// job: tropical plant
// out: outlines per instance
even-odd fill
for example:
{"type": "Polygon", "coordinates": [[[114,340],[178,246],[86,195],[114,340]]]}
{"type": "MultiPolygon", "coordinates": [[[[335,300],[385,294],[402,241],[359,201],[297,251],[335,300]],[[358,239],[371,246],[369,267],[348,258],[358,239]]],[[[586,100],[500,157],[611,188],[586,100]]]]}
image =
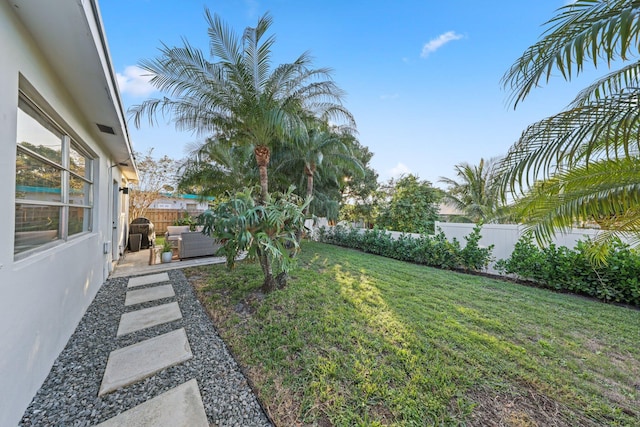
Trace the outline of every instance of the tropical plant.
{"type": "Polygon", "coordinates": [[[246,250],[249,259],[258,259],[262,268],[264,279],[262,288],[265,293],[274,290],[277,285],[281,287],[286,284],[286,274],[295,264],[295,256],[300,248],[296,236],[304,227],[304,211],[310,200],[304,201],[294,194],[292,186],[287,192],[274,195],[261,204],[256,199],[251,188],[234,194],[229,200],[218,204],[216,208],[200,215],[199,223],[203,225],[203,233],[214,236],[221,241],[223,245],[221,252],[225,254],[228,268],[233,268],[237,257],[246,250]]]}
{"type": "Polygon", "coordinates": [[[566,81],[580,74],[589,63],[596,67],[602,63],[610,66],[617,61],[624,65],[599,79],[579,93],[566,110],[529,126],[516,144],[511,147],[501,166],[503,174],[503,190],[518,195],[527,194],[519,206],[521,215],[538,240],[545,241],[558,230],[570,228],[578,221],[607,219],[607,229],[602,235],[603,243],[621,233],[640,234],[640,181],[637,176],[640,151],[639,125],[640,115],[640,62],[633,57],[639,53],[637,40],[640,35],[640,2],[627,0],[577,0],[557,10],[558,15],[546,23],[548,27],[541,40],[526,50],[503,77],[503,84],[511,90],[514,109],[542,81],[548,81],[557,69],[566,81]]]}
{"type": "Polygon", "coordinates": [[[274,35],[264,38],[272,23],[271,15],[266,14],[259,18],[256,27],[247,27],[241,37],[225,24],[217,14],[213,16],[205,8],[211,56],[218,62],[208,62],[203,53],[185,41],[183,47],[163,47],[158,58],[141,62],[140,66],[151,74],[150,84],[166,95],[161,98],[149,99],[131,109],[135,125],[139,126],[143,116],[148,116],[151,125],[159,112],[171,115],[176,127],[210,137],[210,144],[225,140],[235,145],[248,145],[252,147],[259,171],[262,201],[268,198],[268,166],[273,145],[282,141],[287,142],[297,135],[305,133],[305,118],[315,117],[321,120],[344,120],[354,126],[353,116],[342,106],[342,92],[331,79],[331,70],[327,68],[313,69],[310,54],[304,53],[292,62],[283,64],[271,69],[271,49],[275,41],[274,35]]]}
{"type": "Polygon", "coordinates": [[[195,228],[198,222],[198,221],[197,217],[192,217],[190,213],[187,211],[182,212],[182,217],[176,219],[173,223],[174,226],[189,226],[190,231],[195,231],[195,228]]]}
{"type": "Polygon", "coordinates": [[[492,158],[486,160],[482,157],[478,165],[471,165],[465,162],[455,165],[457,179],[440,177],[439,181],[448,187],[444,194],[444,201],[464,213],[465,217],[473,222],[489,222],[498,218],[501,214],[500,210],[502,206],[496,167],[500,159],[492,158]]]}

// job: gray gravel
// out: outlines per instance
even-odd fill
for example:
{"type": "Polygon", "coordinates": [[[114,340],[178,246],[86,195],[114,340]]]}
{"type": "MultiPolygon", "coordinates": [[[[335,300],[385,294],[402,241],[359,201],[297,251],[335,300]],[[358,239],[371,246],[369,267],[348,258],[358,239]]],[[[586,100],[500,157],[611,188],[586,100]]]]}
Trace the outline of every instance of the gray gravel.
{"type": "Polygon", "coordinates": [[[198,382],[209,423],[215,426],[272,426],[250,388],[246,379],[219,336],[204,309],[197,299],[193,290],[180,270],[175,270],[168,273],[176,293],[174,297],[128,307],[124,306],[127,278],[116,278],[108,280],[101,288],[63,351],[55,362],[46,380],[23,415],[20,426],[91,426],[111,418],[193,378],[198,382]],[[194,358],[188,361],[161,371],[151,377],[101,397],[98,392],[109,354],[113,350],[181,328],[185,328],[194,358]],[[119,320],[122,313],[178,300],[183,319],[157,326],[116,338],[119,320]]]}

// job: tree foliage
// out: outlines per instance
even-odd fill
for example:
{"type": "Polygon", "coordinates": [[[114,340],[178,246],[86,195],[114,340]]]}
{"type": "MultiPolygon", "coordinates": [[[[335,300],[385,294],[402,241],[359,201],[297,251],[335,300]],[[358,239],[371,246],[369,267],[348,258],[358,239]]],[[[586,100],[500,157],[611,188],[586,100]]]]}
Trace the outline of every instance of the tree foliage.
{"type": "Polygon", "coordinates": [[[352,150],[354,154],[358,159],[364,170],[364,174],[354,174],[347,171],[342,179],[340,187],[341,198],[340,215],[340,219],[351,221],[358,221],[363,220],[368,224],[372,224],[377,216],[378,212],[378,174],[369,164],[374,154],[367,147],[362,145],[357,140],[353,139],[350,142],[352,146],[352,150]]]}
{"type": "MultiPolygon", "coordinates": [[[[339,196],[340,181],[348,174],[356,175],[363,174],[364,170],[358,159],[352,151],[349,143],[353,138],[349,131],[327,126],[318,122],[315,126],[308,126],[306,135],[301,135],[295,145],[276,151],[278,155],[274,156],[275,172],[281,172],[287,175],[297,175],[305,180],[304,185],[300,188],[306,188],[305,197],[321,203],[313,203],[307,207],[307,216],[310,207],[317,208],[311,212],[317,214],[320,209],[324,213],[328,210],[321,204],[331,201],[332,197],[325,192],[333,190],[334,196],[339,196]],[[324,185],[313,186],[319,182],[324,185]]],[[[338,200],[334,200],[336,209],[338,200]]]]}
{"type": "Polygon", "coordinates": [[[397,181],[391,180],[388,187],[389,194],[387,203],[381,209],[381,213],[378,219],[378,224],[386,229],[404,232],[419,233],[435,233],[435,222],[438,217],[438,204],[441,199],[441,191],[431,186],[430,182],[422,180],[411,174],[401,177],[397,181]]]}
{"type": "Polygon", "coordinates": [[[640,77],[640,61],[634,58],[638,53],[638,38],[640,34],[640,2],[628,0],[578,0],[558,9],[558,15],[546,23],[547,29],[539,41],[524,52],[503,77],[504,86],[511,89],[514,107],[524,100],[533,88],[546,81],[557,71],[567,80],[582,73],[586,65],[601,66],[622,62],[623,66],[607,74],[580,92],[566,110],[531,125],[523,133],[518,142],[511,147],[501,166],[504,192],[526,197],[519,205],[519,211],[539,240],[545,241],[558,230],[569,228],[578,222],[615,217],[601,238],[603,243],[621,233],[640,234],[638,201],[639,183],[633,180],[640,152],[640,77]]]}
{"type": "Polygon", "coordinates": [[[178,189],[182,192],[200,195],[201,197],[212,196],[218,197],[228,193],[233,193],[241,189],[254,186],[260,182],[252,147],[245,145],[234,145],[226,141],[212,141],[208,137],[202,144],[192,144],[189,151],[188,159],[181,167],[179,173],[178,189]]]}
{"type": "Polygon", "coordinates": [[[135,184],[130,184],[129,191],[129,207],[130,217],[135,219],[144,216],[146,211],[152,203],[160,198],[162,193],[171,193],[174,191],[177,179],[177,172],[179,165],[179,161],[174,160],[165,155],[159,159],[153,158],[153,149],[149,149],[145,154],[135,153],[136,163],[139,173],[139,181],[135,184]]]}
{"type": "MultiPolygon", "coordinates": [[[[306,122],[311,118],[323,122],[331,122],[356,127],[351,113],[342,105],[343,92],[332,79],[330,68],[314,68],[309,54],[305,52],[292,62],[272,67],[275,37],[267,34],[273,21],[268,13],[260,17],[255,27],[247,27],[240,36],[218,16],[205,9],[208,31],[211,62],[205,54],[185,41],[181,47],[163,46],[157,58],[140,62],[140,66],[151,74],[150,84],[165,95],[161,98],[149,99],[130,109],[135,125],[139,126],[144,115],[152,125],[159,114],[169,115],[178,129],[192,131],[208,138],[206,143],[213,145],[220,143],[251,147],[258,170],[261,202],[266,205],[269,194],[268,167],[274,146],[293,144],[298,136],[306,134],[306,122]]],[[[264,270],[269,270],[271,259],[264,248],[257,252],[264,270]]],[[[197,175],[197,180],[214,170],[205,166],[197,175]]]]}
{"type": "Polygon", "coordinates": [[[206,9],[205,14],[208,25],[210,55],[216,62],[207,61],[205,54],[185,41],[182,47],[163,46],[159,58],[144,61],[139,65],[151,74],[150,84],[166,95],[162,98],[150,99],[131,109],[135,125],[139,126],[143,116],[148,116],[152,125],[158,113],[170,115],[178,129],[193,131],[208,138],[210,144],[227,141],[235,145],[248,145],[252,147],[259,172],[262,198],[268,197],[268,166],[273,146],[279,143],[290,143],[296,136],[305,133],[305,119],[312,117],[322,121],[345,121],[350,125],[354,124],[353,116],[342,106],[343,93],[331,78],[331,70],[327,68],[313,68],[310,55],[306,52],[291,62],[272,68],[272,49],[276,37],[266,35],[272,24],[272,17],[268,13],[259,18],[255,27],[247,27],[240,37],[217,14],[213,15],[206,9]]]}

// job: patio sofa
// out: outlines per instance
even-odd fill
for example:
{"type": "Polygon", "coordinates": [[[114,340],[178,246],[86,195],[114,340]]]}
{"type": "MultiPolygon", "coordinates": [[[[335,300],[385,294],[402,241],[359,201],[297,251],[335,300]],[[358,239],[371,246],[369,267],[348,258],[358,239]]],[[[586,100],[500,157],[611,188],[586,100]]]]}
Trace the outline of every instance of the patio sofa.
{"type": "Polygon", "coordinates": [[[221,245],[218,241],[204,234],[199,230],[193,231],[189,231],[189,226],[168,226],[165,238],[173,243],[173,245],[177,244],[178,250],[178,255],[179,259],[208,256],[213,256],[217,252],[221,245]]]}
{"type": "Polygon", "coordinates": [[[181,233],[181,240],[179,246],[179,257],[180,259],[215,255],[221,246],[221,244],[215,239],[206,235],[199,231],[193,231],[195,232],[181,233]]]}

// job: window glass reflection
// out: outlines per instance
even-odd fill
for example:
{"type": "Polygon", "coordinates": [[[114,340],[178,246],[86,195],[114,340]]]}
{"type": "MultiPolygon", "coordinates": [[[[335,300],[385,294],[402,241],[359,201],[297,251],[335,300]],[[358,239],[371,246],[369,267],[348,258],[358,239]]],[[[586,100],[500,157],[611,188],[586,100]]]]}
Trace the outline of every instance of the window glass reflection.
{"type": "Polygon", "coordinates": [[[69,169],[73,172],[82,177],[89,179],[91,179],[89,171],[86,166],[89,159],[76,148],[72,145],[70,148],[70,158],[69,169]]]}
{"type": "Polygon", "coordinates": [[[25,152],[18,150],[16,160],[16,198],[21,199],[27,199],[41,201],[50,201],[61,202],[61,170],[41,160],[36,158],[25,152]]]}
{"type": "Polygon", "coordinates": [[[91,203],[90,194],[91,196],[91,185],[84,180],[75,176],[71,175],[70,179],[69,198],[69,204],[74,205],[90,205],[91,203]]]}
{"type": "Polygon", "coordinates": [[[14,254],[22,252],[59,239],[59,225],[61,209],[60,207],[30,205],[17,203],[15,207],[15,223],[14,246],[14,254]]]}
{"type": "Polygon", "coordinates": [[[84,231],[91,231],[91,209],[71,206],[69,209],[69,219],[68,232],[69,236],[80,233],[84,231]]]}
{"type": "Polygon", "coordinates": [[[17,144],[30,150],[58,164],[62,164],[62,133],[33,107],[21,98],[19,102],[17,125],[17,144]]]}

